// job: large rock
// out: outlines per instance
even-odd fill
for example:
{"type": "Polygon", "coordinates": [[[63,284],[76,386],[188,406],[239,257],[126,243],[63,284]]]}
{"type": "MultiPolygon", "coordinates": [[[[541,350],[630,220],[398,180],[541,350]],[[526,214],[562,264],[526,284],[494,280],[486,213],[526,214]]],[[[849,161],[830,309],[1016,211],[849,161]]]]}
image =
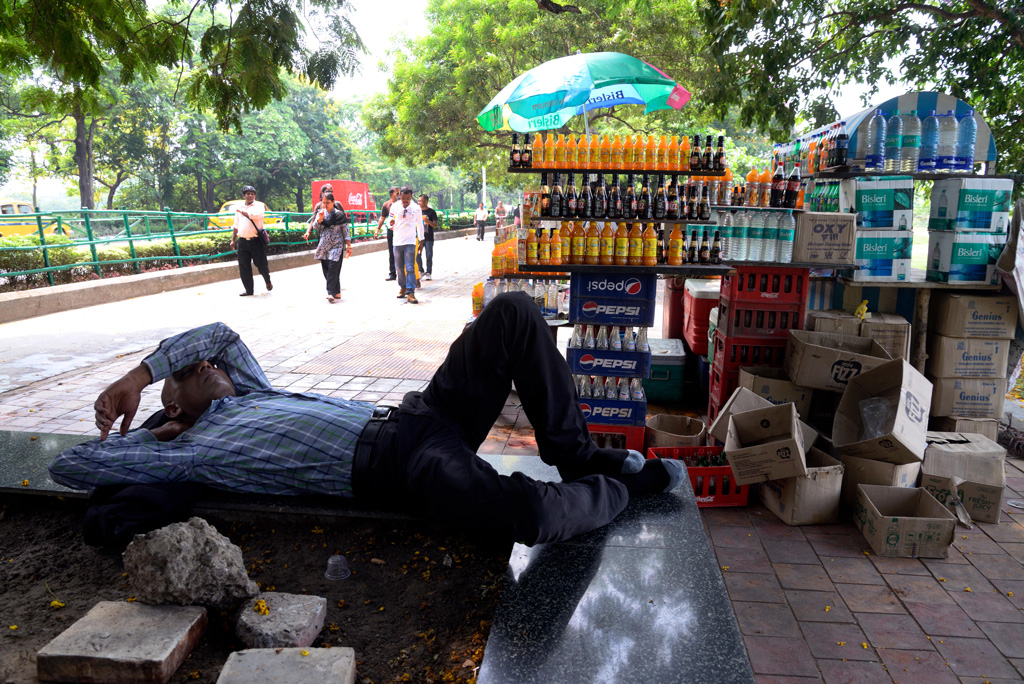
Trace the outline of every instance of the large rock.
{"type": "Polygon", "coordinates": [[[137,535],[123,554],[124,563],[132,590],[138,600],[150,604],[202,605],[217,608],[232,609],[244,600],[258,594],[258,586],[247,575],[241,550],[200,517],[194,517],[186,523],[175,523],[143,535],[137,535]]]}
{"type": "Polygon", "coordinates": [[[267,615],[262,615],[254,610],[257,599],[247,601],[240,612],[236,627],[236,635],[247,647],[256,649],[273,648],[306,647],[313,643],[322,629],[326,617],[327,599],[322,597],[272,592],[267,592],[258,597],[266,603],[267,615]]]}

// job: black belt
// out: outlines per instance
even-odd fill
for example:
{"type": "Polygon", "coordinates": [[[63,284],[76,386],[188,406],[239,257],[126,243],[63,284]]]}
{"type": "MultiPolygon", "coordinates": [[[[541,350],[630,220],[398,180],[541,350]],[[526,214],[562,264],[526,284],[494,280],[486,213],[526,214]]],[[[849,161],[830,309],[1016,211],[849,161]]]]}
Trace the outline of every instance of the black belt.
{"type": "Polygon", "coordinates": [[[380,438],[384,427],[389,423],[397,421],[398,415],[397,407],[391,406],[376,406],[368,422],[361,433],[356,444],[353,467],[353,480],[362,476],[367,472],[372,459],[373,450],[380,438]]]}

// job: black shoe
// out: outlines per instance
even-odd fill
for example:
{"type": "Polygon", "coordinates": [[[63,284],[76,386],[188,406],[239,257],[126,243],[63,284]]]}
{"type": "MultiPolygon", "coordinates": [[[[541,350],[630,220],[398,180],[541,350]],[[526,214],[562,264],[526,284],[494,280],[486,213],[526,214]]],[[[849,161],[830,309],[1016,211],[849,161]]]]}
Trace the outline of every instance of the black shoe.
{"type": "Polygon", "coordinates": [[[396,280],[396,275],[390,275],[384,280],[388,281],[392,281],[396,280]]]}
{"type": "Polygon", "coordinates": [[[253,296],[253,293],[245,292],[239,294],[240,297],[253,296]]]}
{"type": "Polygon", "coordinates": [[[266,289],[268,292],[273,290],[273,286],[274,287],[272,283],[266,283],[266,289]]]}

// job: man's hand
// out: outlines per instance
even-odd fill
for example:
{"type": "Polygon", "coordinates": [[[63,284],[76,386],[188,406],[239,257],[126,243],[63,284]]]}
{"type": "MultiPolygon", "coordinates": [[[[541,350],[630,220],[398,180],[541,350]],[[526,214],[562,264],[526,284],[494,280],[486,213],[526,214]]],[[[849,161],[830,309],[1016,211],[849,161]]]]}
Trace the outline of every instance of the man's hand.
{"type": "Polygon", "coordinates": [[[142,390],[152,382],[152,376],[147,366],[141,364],[104,390],[94,404],[96,425],[100,431],[100,441],[105,440],[118,417],[124,416],[119,431],[122,436],[127,434],[139,405],[142,390]]]}
{"type": "Polygon", "coordinates": [[[171,441],[180,435],[192,426],[188,424],[180,421],[172,420],[156,428],[150,430],[153,435],[161,442],[171,441]]]}
{"type": "Polygon", "coordinates": [[[346,258],[351,258],[352,256],[352,245],[349,241],[346,244],[346,258]]]}
{"type": "Polygon", "coordinates": [[[236,246],[236,241],[233,239],[231,239],[230,244],[230,248],[231,250],[235,250],[236,246]]]}
{"type": "Polygon", "coordinates": [[[303,233],[304,240],[308,241],[310,237],[310,230],[308,230],[303,233]]]}
{"type": "Polygon", "coordinates": [[[237,212],[238,213],[247,218],[250,218],[249,214],[247,211],[239,209],[240,210],[236,210],[237,212]]]}

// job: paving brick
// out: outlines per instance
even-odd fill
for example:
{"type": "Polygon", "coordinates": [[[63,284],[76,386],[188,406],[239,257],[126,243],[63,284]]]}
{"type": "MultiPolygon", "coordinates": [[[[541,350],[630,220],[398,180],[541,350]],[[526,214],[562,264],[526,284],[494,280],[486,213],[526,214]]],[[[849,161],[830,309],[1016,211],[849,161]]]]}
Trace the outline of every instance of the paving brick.
{"type": "Polygon", "coordinates": [[[970,618],[977,621],[1024,623],[1024,613],[1013,605],[1009,600],[1000,593],[993,591],[952,592],[951,596],[970,618]]]}
{"type": "Polygon", "coordinates": [[[1003,543],[999,545],[1003,550],[1018,561],[1024,564],[1024,543],[1003,543]]]}
{"type": "Polygon", "coordinates": [[[945,603],[950,604],[954,603],[945,587],[946,583],[938,581],[929,574],[928,576],[906,575],[884,575],[885,580],[899,598],[903,601],[922,602],[945,603]]]}
{"type": "Polygon", "coordinates": [[[1024,580],[1024,566],[1021,562],[1007,554],[996,555],[984,554],[975,554],[967,558],[988,579],[1024,580]]]}
{"type": "Polygon", "coordinates": [[[944,588],[950,592],[962,591],[966,586],[975,591],[991,591],[994,587],[977,568],[970,564],[962,564],[933,565],[926,562],[934,577],[941,582],[944,588]]]}
{"type": "Polygon", "coordinates": [[[217,684],[309,684],[314,681],[332,684],[354,684],[356,680],[355,650],[346,647],[340,648],[336,647],[328,649],[321,648],[249,649],[235,652],[230,655],[217,680],[217,684]]]}
{"type": "Polygon", "coordinates": [[[820,561],[809,543],[801,540],[764,540],[763,545],[772,563],[802,564],[819,565],[820,561]]]}
{"type": "Polygon", "coordinates": [[[114,684],[124,684],[140,682],[167,682],[190,652],[204,632],[207,624],[206,609],[193,606],[153,606],[135,603],[105,601],[97,604],[84,616],[46,645],[37,653],[37,675],[40,681],[75,682],[100,682],[114,684]]]}
{"type": "Polygon", "coordinates": [[[825,684],[888,684],[893,682],[883,664],[876,662],[845,662],[841,660],[819,660],[818,662],[825,684]]]}
{"type": "Polygon", "coordinates": [[[1024,581],[1006,580],[993,580],[993,583],[1000,592],[1005,596],[1007,596],[1009,601],[1018,608],[1024,609],[1024,581]],[[1008,596],[1012,592],[1013,596],[1008,596]]]}
{"type": "Polygon", "coordinates": [[[715,550],[720,566],[733,572],[756,573],[772,573],[772,566],[762,549],[748,549],[716,548],[715,550]]]}
{"type": "Polygon", "coordinates": [[[858,531],[856,539],[847,535],[812,535],[808,532],[808,537],[816,553],[824,558],[839,557],[856,557],[861,558],[866,557],[864,551],[870,548],[858,531]]]}
{"type": "Polygon", "coordinates": [[[725,507],[723,508],[706,508],[701,510],[702,518],[710,527],[719,526],[750,526],[750,521],[744,508],[738,508],[725,507]]]}
{"type": "Polygon", "coordinates": [[[774,564],[774,569],[783,589],[802,589],[816,591],[834,591],[834,586],[822,566],[802,565],[774,564]]]}
{"type": "Polygon", "coordinates": [[[963,530],[958,529],[955,533],[953,545],[956,549],[966,554],[1002,554],[1003,552],[998,543],[994,541],[983,532],[976,529],[970,531],[965,535],[963,530]]]}
{"type": "Polygon", "coordinates": [[[946,660],[953,672],[960,676],[977,676],[1003,678],[1015,676],[1016,672],[1011,664],[1001,655],[993,644],[986,639],[954,638],[939,639],[935,646],[946,660]]]}
{"type": "Polygon", "coordinates": [[[840,584],[836,583],[836,588],[851,611],[859,613],[881,613],[904,614],[905,611],[892,589],[886,585],[840,584]]]}
{"type": "Polygon", "coordinates": [[[989,524],[979,523],[978,527],[982,531],[996,542],[1024,543],[1024,526],[1013,520],[1004,520],[998,524],[989,524]]]}
{"type": "Polygon", "coordinates": [[[759,636],[743,636],[752,669],[755,673],[809,677],[816,677],[819,671],[806,643],[802,639],[759,636]]]}
{"type": "Polygon", "coordinates": [[[836,592],[793,590],[784,590],[798,622],[854,622],[852,616],[836,592]]]}
{"type": "Polygon", "coordinates": [[[733,602],[740,601],[754,602],[785,603],[786,599],[775,577],[769,574],[753,573],[740,573],[728,572],[723,574],[730,597],[733,602]]]}
{"type": "Polygon", "coordinates": [[[960,551],[951,545],[948,551],[948,556],[945,558],[927,558],[922,560],[929,568],[936,567],[943,567],[951,565],[965,565],[970,564],[960,551]]]}
{"type": "Polygon", "coordinates": [[[855,617],[863,630],[870,644],[878,648],[908,649],[915,650],[932,650],[934,646],[911,615],[893,615],[877,613],[855,613],[855,617]]]}
{"type": "Polygon", "coordinates": [[[804,637],[813,656],[818,659],[825,658],[846,659],[850,661],[868,660],[873,661],[879,660],[875,650],[867,641],[865,634],[858,625],[851,623],[836,623],[832,624],[812,623],[801,623],[801,627],[804,637]]]}
{"type": "Polygon", "coordinates": [[[887,649],[880,651],[880,656],[893,680],[901,684],[959,684],[956,676],[945,662],[941,655],[934,651],[922,651],[887,649]]]}
{"type": "Polygon", "coordinates": [[[1024,675],[1024,659],[1011,659],[1011,662],[1015,667],[1021,675],[1024,675]]]}
{"type": "Polygon", "coordinates": [[[313,643],[322,629],[326,617],[327,601],[324,597],[274,592],[265,592],[247,601],[240,610],[235,632],[240,641],[250,648],[308,647],[313,643]],[[263,600],[268,610],[264,616],[253,609],[258,600],[263,600]]]}
{"type": "Polygon", "coordinates": [[[755,635],[785,637],[801,637],[801,632],[789,606],[783,603],[769,603],[737,602],[733,601],[733,607],[741,633],[747,635],[755,635]]]}
{"type": "Polygon", "coordinates": [[[832,581],[838,583],[885,585],[885,581],[870,560],[863,556],[854,558],[846,557],[822,558],[822,564],[832,581]]]}
{"type": "Polygon", "coordinates": [[[761,548],[761,540],[754,531],[748,526],[737,527],[733,526],[715,526],[710,528],[712,542],[715,546],[731,548],[761,548]]]}
{"type": "Polygon", "coordinates": [[[892,574],[899,575],[931,575],[930,571],[919,559],[911,558],[884,557],[871,554],[869,558],[881,574],[886,575],[892,574]]]}
{"type": "Polygon", "coordinates": [[[821,684],[822,680],[818,677],[797,677],[781,675],[759,675],[755,674],[754,679],[755,684],[821,684]]]}
{"type": "Polygon", "coordinates": [[[926,634],[931,636],[933,641],[936,636],[949,636],[980,637],[984,634],[959,606],[954,604],[944,604],[905,602],[904,605],[921,627],[926,634]]]}
{"type": "Polygon", "coordinates": [[[982,622],[977,622],[978,627],[980,627],[1000,652],[1005,656],[1012,658],[1024,658],[1024,624],[1016,623],[982,622]]]}

